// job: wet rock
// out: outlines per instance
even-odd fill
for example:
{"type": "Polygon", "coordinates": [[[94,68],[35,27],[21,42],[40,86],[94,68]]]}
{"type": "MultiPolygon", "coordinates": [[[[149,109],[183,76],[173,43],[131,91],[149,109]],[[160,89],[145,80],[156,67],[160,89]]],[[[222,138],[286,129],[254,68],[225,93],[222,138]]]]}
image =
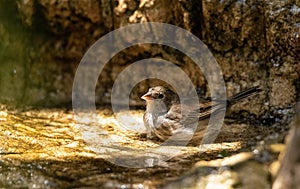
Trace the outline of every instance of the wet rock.
{"type": "Polygon", "coordinates": [[[291,129],[289,135],[287,136],[286,143],[286,147],[285,151],[282,152],[281,156],[280,167],[277,175],[272,187],[272,189],[282,189],[287,188],[294,189],[299,188],[300,184],[300,182],[299,177],[300,179],[299,159],[300,155],[298,150],[300,143],[300,104],[299,101],[296,105],[295,115],[294,116],[293,121],[291,124],[291,129]]]}
{"type": "Polygon", "coordinates": [[[251,188],[269,188],[270,184],[268,181],[268,172],[267,167],[260,164],[252,159],[254,157],[252,153],[242,153],[235,155],[223,159],[208,161],[202,161],[198,162],[190,173],[186,174],[176,181],[166,186],[165,188],[208,188],[212,187],[215,188],[224,188],[228,189],[235,188],[248,188],[251,184],[251,188]]]}

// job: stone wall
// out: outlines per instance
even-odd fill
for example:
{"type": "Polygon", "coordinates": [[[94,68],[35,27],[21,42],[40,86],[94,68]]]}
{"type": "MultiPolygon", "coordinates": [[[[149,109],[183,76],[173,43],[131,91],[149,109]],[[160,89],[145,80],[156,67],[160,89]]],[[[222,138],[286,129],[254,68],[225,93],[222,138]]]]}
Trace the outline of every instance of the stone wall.
{"type": "MultiPolygon", "coordinates": [[[[19,0],[15,2],[6,0],[0,3],[0,14],[7,15],[0,18],[0,38],[3,42],[0,46],[5,50],[0,51],[2,68],[0,77],[0,100],[4,103],[46,106],[67,104],[71,102],[72,82],[78,65],[86,50],[98,39],[105,34],[116,29],[133,23],[148,22],[162,22],[172,24],[190,31],[202,40],[214,54],[223,72],[229,96],[243,89],[255,85],[259,85],[264,89],[264,93],[258,97],[237,105],[232,110],[236,112],[245,111],[261,116],[293,105],[298,97],[299,83],[297,70],[298,62],[294,61],[294,39],[299,29],[299,2],[291,0],[281,1],[267,1],[259,0],[243,1],[239,0],[231,1],[205,0],[180,1],[170,0],[120,0],[116,1],[108,0],[87,0],[75,1],[45,0],[19,0]]],[[[159,57],[171,61],[180,67],[188,74],[195,85],[202,90],[204,94],[208,94],[205,79],[190,59],[173,49],[156,45],[138,45],[120,52],[105,68],[99,79],[99,85],[96,89],[97,103],[109,103],[112,84],[122,70],[131,63],[142,58],[159,57]]],[[[146,81],[134,89],[132,96],[132,102],[136,105],[142,104],[138,97],[153,83],[146,81]]]]}

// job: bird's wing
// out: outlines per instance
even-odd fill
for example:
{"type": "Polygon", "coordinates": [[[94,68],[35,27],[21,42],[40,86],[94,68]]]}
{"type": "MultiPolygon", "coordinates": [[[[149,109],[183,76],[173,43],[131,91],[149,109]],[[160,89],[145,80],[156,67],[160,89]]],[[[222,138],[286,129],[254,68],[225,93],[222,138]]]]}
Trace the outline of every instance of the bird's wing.
{"type": "Polygon", "coordinates": [[[213,115],[220,111],[222,108],[226,107],[226,104],[219,102],[213,101],[209,101],[200,103],[200,109],[198,104],[194,105],[186,104],[173,104],[167,114],[162,115],[158,117],[156,126],[154,131],[157,136],[162,139],[166,139],[175,133],[180,129],[186,131],[188,128],[189,132],[193,132],[197,129],[203,130],[207,124],[208,118],[213,115]],[[203,124],[203,127],[197,128],[200,120],[200,124],[203,124]]]}

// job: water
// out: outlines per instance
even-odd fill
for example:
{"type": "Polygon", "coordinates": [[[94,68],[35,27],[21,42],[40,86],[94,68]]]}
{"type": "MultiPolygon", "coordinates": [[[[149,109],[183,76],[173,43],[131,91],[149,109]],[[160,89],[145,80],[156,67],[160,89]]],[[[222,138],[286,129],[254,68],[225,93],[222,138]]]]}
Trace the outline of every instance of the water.
{"type": "MultiPolygon", "coordinates": [[[[3,107],[0,113],[0,143],[1,148],[0,159],[1,172],[0,177],[0,182],[2,187],[16,188],[20,186],[31,188],[82,188],[86,187],[97,188],[155,188],[165,185],[169,182],[178,178],[183,174],[192,168],[194,163],[200,160],[209,160],[218,158],[225,151],[229,155],[241,149],[242,145],[235,133],[238,131],[235,126],[226,128],[232,133],[232,136],[226,136],[227,140],[222,143],[217,143],[209,147],[205,153],[199,153],[199,147],[183,147],[181,154],[157,166],[151,166],[151,162],[144,161],[148,166],[137,168],[133,168],[123,167],[112,163],[111,159],[122,161],[127,161],[128,164],[137,164],[137,159],[142,156],[139,151],[132,151],[128,154],[125,153],[126,149],[145,149],[159,146],[157,142],[148,141],[142,137],[134,130],[127,130],[117,125],[115,117],[110,110],[105,109],[96,111],[102,123],[87,125],[90,128],[102,126],[110,136],[115,136],[120,140],[116,144],[108,143],[102,146],[103,149],[116,149],[114,154],[104,151],[97,153],[90,148],[80,132],[76,128],[73,112],[65,109],[50,109],[28,110],[24,111],[18,110],[8,110],[3,107]]],[[[137,119],[141,118],[143,111],[134,111],[126,112],[137,119]]],[[[221,133],[220,140],[224,140],[224,138],[221,133]]],[[[106,140],[102,137],[102,141],[106,140]]]]}

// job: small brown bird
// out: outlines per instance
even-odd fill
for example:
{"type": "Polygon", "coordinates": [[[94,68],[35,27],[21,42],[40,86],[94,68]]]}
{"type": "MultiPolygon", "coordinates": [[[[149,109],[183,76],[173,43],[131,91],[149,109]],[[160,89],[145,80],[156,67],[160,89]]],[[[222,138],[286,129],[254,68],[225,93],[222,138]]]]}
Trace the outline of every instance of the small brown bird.
{"type": "MultiPolygon", "coordinates": [[[[224,110],[225,108],[230,106],[243,99],[256,94],[262,90],[257,86],[253,87],[234,95],[229,98],[225,102],[221,100],[201,99],[199,103],[200,107],[195,107],[195,105],[186,103],[186,102],[181,104],[179,96],[174,92],[166,87],[161,86],[157,86],[149,89],[149,91],[140,98],[146,101],[146,110],[144,114],[143,119],[147,134],[147,138],[152,139],[156,137],[164,141],[181,129],[187,130],[190,125],[198,121],[198,125],[195,131],[191,130],[193,133],[193,137],[189,144],[197,143],[199,144],[205,132],[205,130],[208,124],[208,121],[211,115],[217,115],[220,110],[224,110]],[[184,117],[182,113],[182,109],[188,112],[184,117]],[[195,120],[195,116],[198,117],[195,120]]],[[[182,136],[185,141],[184,134],[183,136],[182,136]]]]}

